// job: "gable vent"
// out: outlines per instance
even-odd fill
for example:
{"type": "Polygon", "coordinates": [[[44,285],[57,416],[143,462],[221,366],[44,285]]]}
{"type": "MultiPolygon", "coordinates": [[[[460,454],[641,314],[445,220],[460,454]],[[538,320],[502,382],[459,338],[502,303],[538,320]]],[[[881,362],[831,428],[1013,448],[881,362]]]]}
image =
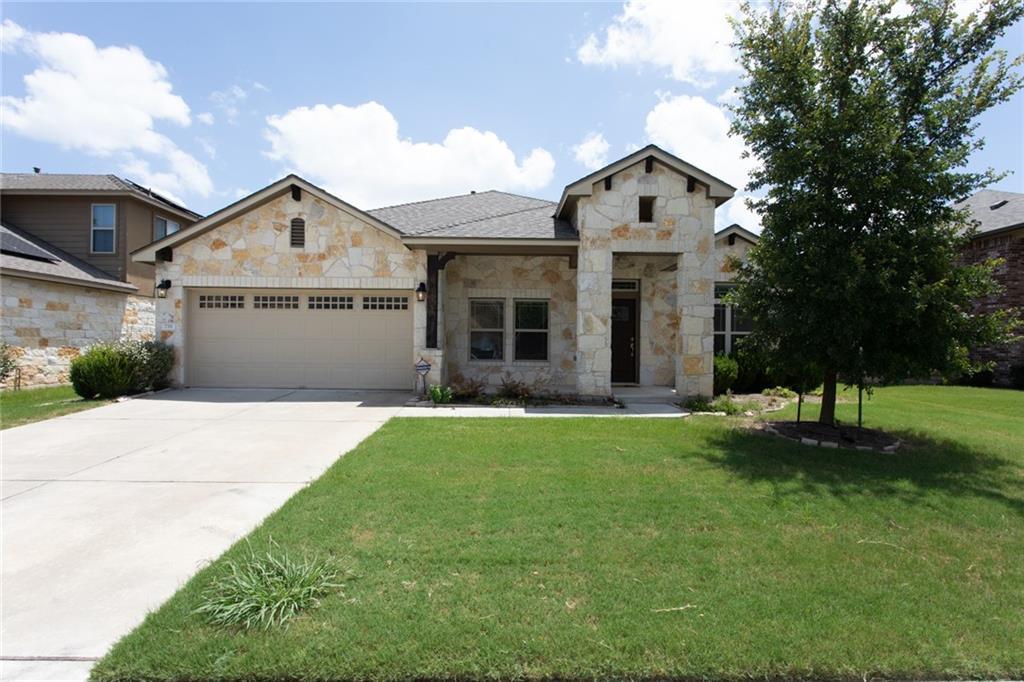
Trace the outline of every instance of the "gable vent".
{"type": "Polygon", "coordinates": [[[291,220],[290,233],[290,246],[293,248],[303,248],[305,244],[305,221],[299,217],[291,220]]]}

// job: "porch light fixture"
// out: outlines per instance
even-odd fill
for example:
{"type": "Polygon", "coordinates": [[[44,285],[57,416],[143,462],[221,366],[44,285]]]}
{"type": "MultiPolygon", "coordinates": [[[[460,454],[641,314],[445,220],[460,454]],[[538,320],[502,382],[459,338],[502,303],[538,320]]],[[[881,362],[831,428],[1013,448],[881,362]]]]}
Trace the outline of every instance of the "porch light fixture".
{"type": "Polygon", "coordinates": [[[425,301],[427,292],[427,288],[425,282],[420,282],[418,286],[415,291],[417,301],[421,302],[425,301]]]}
{"type": "Polygon", "coordinates": [[[170,280],[164,279],[157,284],[156,289],[156,294],[158,298],[167,298],[167,292],[172,285],[170,280]]]}

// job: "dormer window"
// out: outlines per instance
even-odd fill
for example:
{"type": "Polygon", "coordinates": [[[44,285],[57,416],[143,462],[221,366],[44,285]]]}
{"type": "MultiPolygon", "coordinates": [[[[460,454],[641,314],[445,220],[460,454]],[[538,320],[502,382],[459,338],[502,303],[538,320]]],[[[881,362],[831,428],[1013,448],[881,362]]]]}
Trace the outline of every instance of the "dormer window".
{"type": "Polygon", "coordinates": [[[305,221],[299,217],[291,220],[290,233],[290,246],[293,248],[303,248],[305,244],[305,221]]]}
{"type": "Polygon", "coordinates": [[[642,223],[649,223],[654,222],[654,206],[656,197],[650,196],[641,196],[639,199],[638,221],[642,223]]]}

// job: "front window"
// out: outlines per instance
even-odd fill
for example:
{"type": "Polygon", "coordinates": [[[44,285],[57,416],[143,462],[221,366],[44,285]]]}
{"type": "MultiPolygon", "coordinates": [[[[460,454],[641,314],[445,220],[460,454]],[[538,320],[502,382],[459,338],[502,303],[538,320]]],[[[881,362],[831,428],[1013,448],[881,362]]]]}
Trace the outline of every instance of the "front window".
{"type": "Polygon", "coordinates": [[[112,204],[93,204],[92,208],[91,225],[91,252],[96,253],[115,253],[115,245],[116,206],[112,204]]]}
{"type": "Polygon", "coordinates": [[[163,238],[180,230],[180,224],[174,221],[160,217],[156,217],[154,221],[154,240],[158,240],[163,238]]]}
{"type": "Polygon", "coordinates": [[[724,299],[728,292],[735,285],[719,283],[715,287],[714,324],[714,353],[734,354],[741,344],[743,339],[752,331],[752,324],[749,318],[742,314],[741,310],[735,306],[724,303],[724,299]]]}
{"type": "Polygon", "coordinates": [[[515,336],[515,360],[536,360],[543,361],[548,359],[548,346],[549,308],[548,301],[540,300],[516,300],[514,304],[515,336]]]}
{"type": "Polygon", "coordinates": [[[475,299],[470,301],[470,360],[502,360],[504,356],[504,301],[497,299],[475,299]]]}

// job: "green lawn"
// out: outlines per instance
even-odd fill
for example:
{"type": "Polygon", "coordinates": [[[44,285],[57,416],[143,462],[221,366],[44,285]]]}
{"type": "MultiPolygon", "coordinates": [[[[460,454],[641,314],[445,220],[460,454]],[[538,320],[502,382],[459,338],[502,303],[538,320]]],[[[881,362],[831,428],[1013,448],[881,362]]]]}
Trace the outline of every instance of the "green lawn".
{"type": "Polygon", "coordinates": [[[106,404],[104,400],[84,400],[77,395],[70,386],[57,386],[53,387],[26,389],[18,391],[8,390],[0,391],[0,428],[4,429],[72,413],[106,404]]]}
{"type": "Polygon", "coordinates": [[[198,575],[96,665],[94,679],[288,679],[789,677],[826,678],[1021,678],[1024,668],[1024,392],[914,386],[880,390],[866,410],[868,424],[917,434],[913,447],[894,455],[811,448],[746,432],[733,420],[710,417],[685,420],[549,419],[395,419],[297,495],[250,536],[253,548],[265,548],[270,537],[293,553],[335,555],[353,563],[359,579],[284,630],[248,633],[210,627],[193,614],[200,591],[247,547],[242,542],[198,575]]]}

